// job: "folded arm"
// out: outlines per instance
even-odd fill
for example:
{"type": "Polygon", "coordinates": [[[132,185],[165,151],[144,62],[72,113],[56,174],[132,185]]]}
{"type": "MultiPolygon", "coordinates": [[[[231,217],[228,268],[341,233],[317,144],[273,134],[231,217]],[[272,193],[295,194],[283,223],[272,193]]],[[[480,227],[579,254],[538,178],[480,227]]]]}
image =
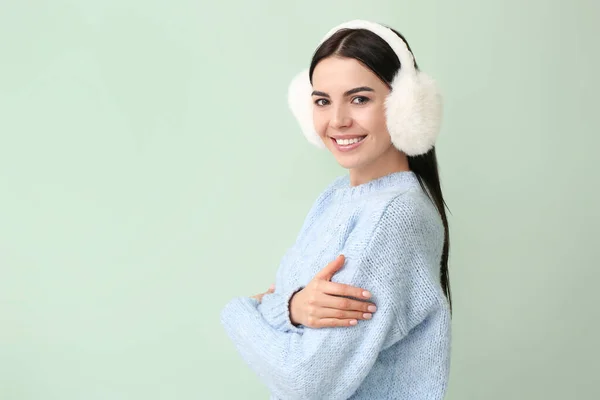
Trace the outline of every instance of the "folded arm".
{"type": "MultiPolygon", "coordinates": [[[[273,313],[274,307],[264,306],[254,299],[242,297],[235,298],[228,303],[221,313],[221,321],[242,357],[261,378],[273,394],[281,398],[311,398],[346,399],[354,393],[367,375],[382,349],[403,338],[419,316],[414,315],[413,308],[423,309],[422,305],[416,308],[411,305],[418,296],[419,282],[411,271],[431,258],[423,254],[428,251],[426,232],[420,227],[419,215],[407,215],[417,220],[395,219],[393,214],[386,213],[388,218],[377,226],[372,240],[361,256],[347,259],[345,268],[356,272],[347,284],[368,288],[373,294],[373,300],[379,308],[371,320],[361,321],[353,327],[310,329],[298,329],[289,324],[289,318],[282,306],[277,313],[277,318],[266,318],[264,313],[273,313]],[[273,326],[273,320],[278,320],[279,326],[273,326]]],[[[286,304],[287,293],[284,297],[265,294],[264,301],[270,296],[282,305],[286,304]]]]}

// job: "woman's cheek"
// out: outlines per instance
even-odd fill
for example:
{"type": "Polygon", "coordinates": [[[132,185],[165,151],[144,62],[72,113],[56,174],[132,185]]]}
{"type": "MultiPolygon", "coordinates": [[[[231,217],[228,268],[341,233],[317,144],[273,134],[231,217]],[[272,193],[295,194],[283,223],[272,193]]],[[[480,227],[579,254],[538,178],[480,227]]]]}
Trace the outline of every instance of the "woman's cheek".
{"type": "Polygon", "coordinates": [[[373,105],[371,106],[365,107],[359,110],[358,111],[355,116],[355,120],[362,129],[368,132],[378,132],[381,128],[386,126],[385,114],[385,110],[379,107],[373,105]]]}
{"type": "Polygon", "coordinates": [[[361,132],[368,131],[370,126],[370,113],[369,113],[364,110],[359,110],[361,111],[358,111],[353,114],[354,128],[361,132]]]}
{"type": "Polygon", "coordinates": [[[327,129],[327,122],[320,113],[314,113],[313,116],[313,123],[315,131],[322,137],[326,135],[327,129]]]}

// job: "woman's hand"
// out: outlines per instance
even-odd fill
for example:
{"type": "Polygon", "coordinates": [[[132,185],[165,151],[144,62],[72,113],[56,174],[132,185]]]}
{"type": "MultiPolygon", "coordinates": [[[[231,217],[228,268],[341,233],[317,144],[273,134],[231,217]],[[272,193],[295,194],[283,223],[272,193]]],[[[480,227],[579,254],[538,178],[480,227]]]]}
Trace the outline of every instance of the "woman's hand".
{"type": "Polygon", "coordinates": [[[267,291],[267,292],[255,295],[250,297],[257,299],[260,303],[262,301],[262,297],[266,294],[274,293],[275,287],[273,283],[268,290],[267,291]]]}
{"type": "Polygon", "coordinates": [[[374,304],[362,301],[345,298],[338,296],[345,296],[363,299],[370,298],[371,294],[366,290],[343,284],[330,281],[333,276],[344,265],[344,256],[340,255],[319,272],[307,286],[293,295],[290,301],[290,320],[295,325],[302,325],[313,328],[334,327],[356,325],[359,319],[370,319],[376,308],[374,304]]]}

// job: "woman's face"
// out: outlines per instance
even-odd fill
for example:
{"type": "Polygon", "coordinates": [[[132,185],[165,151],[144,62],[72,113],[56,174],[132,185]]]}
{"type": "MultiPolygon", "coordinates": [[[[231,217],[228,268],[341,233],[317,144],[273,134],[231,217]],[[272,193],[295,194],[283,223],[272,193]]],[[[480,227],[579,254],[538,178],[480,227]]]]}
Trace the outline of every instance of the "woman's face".
{"type": "Polygon", "coordinates": [[[392,145],[386,123],[385,108],[385,99],[391,90],[372,71],[356,60],[351,58],[329,57],[320,61],[314,70],[312,80],[314,90],[312,94],[314,127],[327,147],[342,167],[352,170],[372,170],[379,163],[385,162],[386,154],[393,152],[398,153],[392,145]]]}

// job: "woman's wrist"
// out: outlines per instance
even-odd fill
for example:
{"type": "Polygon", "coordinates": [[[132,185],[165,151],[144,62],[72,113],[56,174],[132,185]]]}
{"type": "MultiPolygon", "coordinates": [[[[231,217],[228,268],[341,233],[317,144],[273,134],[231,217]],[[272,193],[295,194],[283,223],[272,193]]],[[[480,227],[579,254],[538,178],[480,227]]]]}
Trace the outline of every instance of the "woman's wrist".
{"type": "Polygon", "coordinates": [[[300,292],[298,291],[294,293],[293,293],[291,297],[290,296],[289,307],[289,311],[290,323],[295,326],[297,327],[301,325],[299,321],[294,318],[294,316],[297,316],[297,312],[294,305],[297,304],[296,299],[297,301],[296,295],[300,292]]]}

